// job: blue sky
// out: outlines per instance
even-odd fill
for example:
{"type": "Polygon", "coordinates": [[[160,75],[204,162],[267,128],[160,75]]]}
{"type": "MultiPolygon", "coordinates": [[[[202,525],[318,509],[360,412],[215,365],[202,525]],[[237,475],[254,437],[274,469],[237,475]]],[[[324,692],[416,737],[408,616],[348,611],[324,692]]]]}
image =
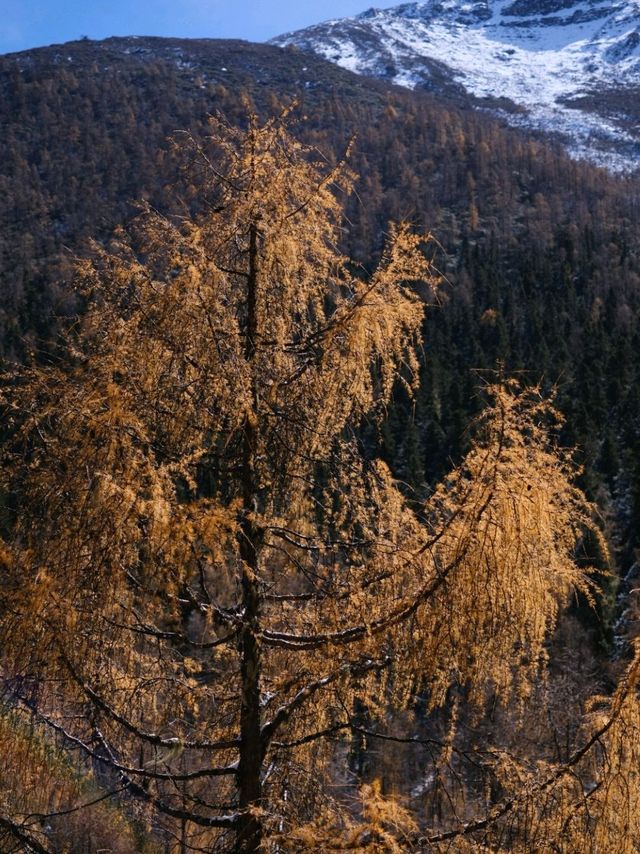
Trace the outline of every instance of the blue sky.
{"type": "Polygon", "coordinates": [[[145,0],[23,0],[3,0],[0,4],[0,54],[76,39],[83,35],[98,39],[114,35],[152,35],[186,37],[237,38],[259,41],[330,18],[352,15],[371,7],[384,8],[398,4],[401,0],[384,1],[366,0],[145,0]]]}

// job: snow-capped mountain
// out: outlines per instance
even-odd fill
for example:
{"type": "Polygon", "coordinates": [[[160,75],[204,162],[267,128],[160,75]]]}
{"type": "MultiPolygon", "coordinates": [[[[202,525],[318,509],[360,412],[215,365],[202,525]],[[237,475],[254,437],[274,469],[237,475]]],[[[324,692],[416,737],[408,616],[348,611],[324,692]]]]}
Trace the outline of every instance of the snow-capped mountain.
{"type": "Polygon", "coordinates": [[[534,128],[561,135],[572,153],[620,170],[640,166],[640,0],[429,0],[383,10],[371,9],[355,17],[330,21],[273,39],[280,46],[292,45],[318,54],[352,71],[384,78],[409,88],[422,87],[454,94],[464,90],[476,103],[503,115],[511,124],[534,128]]]}

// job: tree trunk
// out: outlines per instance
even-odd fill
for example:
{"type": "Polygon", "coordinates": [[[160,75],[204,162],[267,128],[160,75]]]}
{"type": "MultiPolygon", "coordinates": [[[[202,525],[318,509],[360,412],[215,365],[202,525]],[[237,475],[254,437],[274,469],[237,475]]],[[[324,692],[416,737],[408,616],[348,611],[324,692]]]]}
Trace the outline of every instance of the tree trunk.
{"type": "MultiPolygon", "coordinates": [[[[243,625],[240,636],[242,695],[240,729],[240,753],[237,779],[241,814],[237,825],[236,854],[254,854],[261,850],[263,830],[259,812],[262,796],[261,772],[263,757],[261,734],[260,678],[261,668],[261,654],[259,637],[261,596],[259,581],[259,555],[263,532],[256,520],[258,485],[256,462],[258,438],[257,410],[258,406],[258,390],[254,374],[253,385],[253,411],[247,415],[244,426],[242,483],[243,503],[240,537],[240,553],[243,563],[242,586],[243,625]]],[[[247,282],[247,323],[245,345],[245,356],[250,363],[255,359],[258,328],[257,306],[258,268],[257,226],[253,223],[250,230],[249,271],[247,282]]]]}

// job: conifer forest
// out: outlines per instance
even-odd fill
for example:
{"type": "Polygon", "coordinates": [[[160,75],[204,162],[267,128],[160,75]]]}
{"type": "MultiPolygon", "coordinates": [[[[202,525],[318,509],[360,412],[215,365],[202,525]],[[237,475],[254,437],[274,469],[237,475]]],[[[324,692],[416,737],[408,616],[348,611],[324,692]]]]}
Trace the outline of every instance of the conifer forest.
{"type": "Polygon", "coordinates": [[[111,39],[0,56],[0,852],[40,854],[314,854],[345,851],[360,854],[639,854],[640,839],[640,182],[569,157],[559,141],[513,128],[457,99],[361,77],[299,50],[244,42],[111,39]]]}

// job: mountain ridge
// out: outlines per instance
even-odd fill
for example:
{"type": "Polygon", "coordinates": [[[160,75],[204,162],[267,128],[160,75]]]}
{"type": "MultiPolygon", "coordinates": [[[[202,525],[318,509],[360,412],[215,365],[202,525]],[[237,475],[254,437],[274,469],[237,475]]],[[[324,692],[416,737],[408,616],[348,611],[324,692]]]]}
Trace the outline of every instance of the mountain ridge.
{"type": "Polygon", "coordinates": [[[464,91],[479,108],[487,108],[514,126],[542,131],[560,138],[574,157],[587,159],[617,172],[637,169],[640,152],[640,5],[634,0],[480,0],[471,3],[458,0],[426,0],[382,10],[373,8],[351,18],[336,19],[277,37],[270,42],[282,46],[293,45],[318,55],[352,71],[380,78],[410,88],[424,88],[447,94],[464,91]],[[612,107],[623,92],[624,108],[612,107]]]}

